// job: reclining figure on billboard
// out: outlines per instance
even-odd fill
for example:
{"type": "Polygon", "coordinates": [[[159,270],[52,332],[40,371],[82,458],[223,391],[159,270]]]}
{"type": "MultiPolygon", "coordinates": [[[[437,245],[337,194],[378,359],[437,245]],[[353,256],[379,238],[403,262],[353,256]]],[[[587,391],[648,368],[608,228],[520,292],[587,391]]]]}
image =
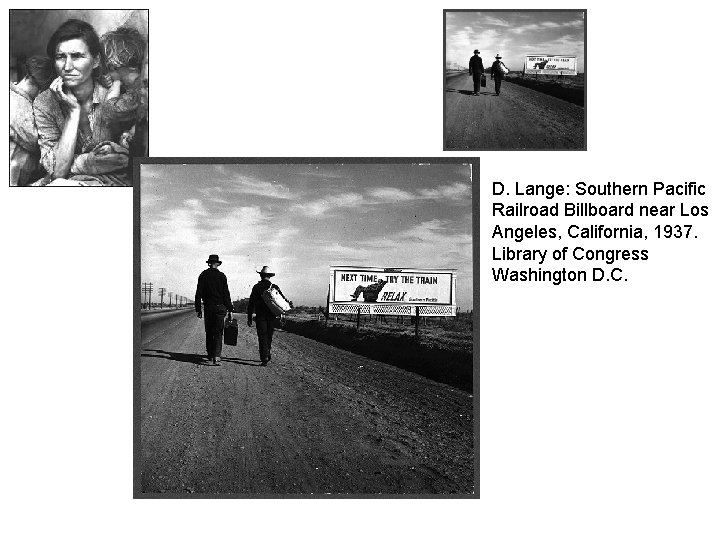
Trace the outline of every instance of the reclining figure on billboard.
{"type": "Polygon", "coordinates": [[[534,64],[534,69],[544,69],[549,60],[545,60],[541,62],[539,62],[534,64]]]}
{"type": "Polygon", "coordinates": [[[353,301],[357,301],[360,294],[363,293],[363,302],[377,302],[377,298],[380,292],[387,282],[386,280],[379,280],[371,285],[365,286],[358,286],[355,290],[351,297],[353,301]]]}

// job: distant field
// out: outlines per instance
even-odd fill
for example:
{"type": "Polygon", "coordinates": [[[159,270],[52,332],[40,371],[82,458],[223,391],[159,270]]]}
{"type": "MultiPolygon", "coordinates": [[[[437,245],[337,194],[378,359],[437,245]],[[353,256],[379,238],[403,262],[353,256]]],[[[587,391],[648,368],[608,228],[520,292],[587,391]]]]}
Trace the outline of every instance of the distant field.
{"type": "Polygon", "coordinates": [[[506,77],[506,81],[526,87],[527,87],[584,107],[585,99],[585,77],[583,73],[576,76],[566,76],[558,78],[557,76],[549,75],[535,75],[522,77],[522,72],[510,72],[506,77]]]}
{"type": "Polygon", "coordinates": [[[331,319],[326,326],[324,319],[319,321],[312,317],[288,317],[284,330],[300,335],[420,374],[437,381],[445,383],[472,393],[472,353],[473,349],[472,320],[468,314],[454,319],[421,319],[420,338],[417,342],[414,337],[414,324],[410,324],[409,317],[405,317],[402,325],[396,317],[387,316],[382,324],[375,316],[371,322],[366,318],[361,323],[360,332],[356,330],[355,320],[349,317],[335,321],[331,319]]]}

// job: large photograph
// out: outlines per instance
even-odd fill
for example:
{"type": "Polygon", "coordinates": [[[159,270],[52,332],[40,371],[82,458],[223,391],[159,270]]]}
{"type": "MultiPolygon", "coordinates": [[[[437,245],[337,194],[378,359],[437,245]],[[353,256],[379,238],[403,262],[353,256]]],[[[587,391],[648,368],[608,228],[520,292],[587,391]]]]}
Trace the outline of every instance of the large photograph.
{"type": "Polygon", "coordinates": [[[39,10],[10,10],[10,186],[132,186],[131,158],[148,156],[148,10],[39,10]]]}
{"type": "Polygon", "coordinates": [[[473,184],[477,185],[478,159],[270,161],[174,160],[149,158],[135,163],[136,205],[135,497],[353,497],[478,497],[478,366],[474,360],[473,327],[477,335],[473,274],[473,184]]]}
{"type": "Polygon", "coordinates": [[[586,150],[585,47],[586,10],[445,10],[444,15],[444,78],[444,150],[586,150]]]}

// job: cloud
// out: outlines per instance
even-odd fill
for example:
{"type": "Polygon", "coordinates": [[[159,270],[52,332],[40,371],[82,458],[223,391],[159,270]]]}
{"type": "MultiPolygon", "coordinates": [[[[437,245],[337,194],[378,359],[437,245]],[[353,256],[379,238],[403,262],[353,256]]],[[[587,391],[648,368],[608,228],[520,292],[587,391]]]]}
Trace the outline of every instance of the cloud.
{"type": "Polygon", "coordinates": [[[256,178],[249,174],[243,174],[236,172],[237,168],[232,165],[216,164],[207,172],[214,177],[214,186],[198,189],[207,197],[213,197],[217,199],[222,199],[235,195],[252,195],[266,197],[274,199],[291,199],[296,198],[289,187],[279,182],[273,182],[256,178]]]}
{"type": "Polygon", "coordinates": [[[347,246],[337,243],[322,245],[322,252],[331,265],[340,262],[343,264],[350,264],[363,262],[367,262],[368,258],[372,256],[371,250],[366,247],[352,246],[347,246]]]}
{"type": "Polygon", "coordinates": [[[249,177],[237,174],[233,178],[229,180],[229,187],[234,193],[245,194],[249,194],[277,199],[295,199],[297,196],[291,193],[290,188],[281,184],[272,182],[256,180],[249,177]]]}
{"type": "Polygon", "coordinates": [[[142,195],[141,193],[141,207],[144,211],[156,205],[160,202],[165,198],[157,194],[152,194],[142,195]]]}
{"type": "Polygon", "coordinates": [[[417,199],[417,195],[411,192],[391,187],[381,187],[368,190],[368,195],[374,198],[389,201],[387,202],[409,201],[417,199]]]}
{"type": "Polygon", "coordinates": [[[449,221],[436,219],[421,223],[410,228],[392,235],[365,239],[358,243],[358,249],[366,250],[369,256],[363,261],[367,264],[413,267],[463,268],[470,265],[472,254],[472,234],[468,231],[452,230],[456,225],[449,221]]]}
{"type": "Polygon", "coordinates": [[[469,183],[455,182],[456,183],[441,185],[434,188],[425,188],[413,191],[402,190],[397,188],[387,187],[374,188],[368,191],[368,195],[373,198],[378,200],[375,203],[384,202],[392,203],[400,201],[427,200],[431,200],[435,202],[451,202],[460,201],[465,202],[471,195],[471,187],[469,183]]]}
{"type": "Polygon", "coordinates": [[[452,201],[467,201],[471,196],[471,186],[469,183],[458,182],[441,186],[435,188],[419,190],[420,195],[425,199],[452,201]]]}
{"type": "Polygon", "coordinates": [[[308,216],[317,217],[323,216],[331,210],[337,208],[357,207],[363,204],[364,200],[363,196],[359,194],[350,192],[329,196],[305,203],[296,204],[291,207],[293,210],[301,212],[308,216]]]}
{"type": "Polygon", "coordinates": [[[540,30],[564,28],[582,28],[584,23],[583,19],[574,19],[576,20],[566,21],[559,23],[552,21],[544,21],[537,23],[533,23],[511,28],[509,31],[516,34],[521,34],[527,32],[540,30]]]}
{"type": "Polygon", "coordinates": [[[484,24],[493,26],[508,27],[510,26],[510,23],[506,20],[491,16],[487,16],[483,18],[484,24]]]}

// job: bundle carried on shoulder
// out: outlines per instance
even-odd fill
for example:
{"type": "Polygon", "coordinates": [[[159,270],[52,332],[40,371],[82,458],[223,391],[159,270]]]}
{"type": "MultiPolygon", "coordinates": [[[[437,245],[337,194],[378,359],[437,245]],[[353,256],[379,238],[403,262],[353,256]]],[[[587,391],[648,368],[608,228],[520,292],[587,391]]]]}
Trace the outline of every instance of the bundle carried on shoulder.
{"type": "Polygon", "coordinates": [[[262,293],[261,296],[263,300],[271,312],[276,316],[280,316],[292,308],[290,305],[273,284],[271,287],[262,293]]]}

